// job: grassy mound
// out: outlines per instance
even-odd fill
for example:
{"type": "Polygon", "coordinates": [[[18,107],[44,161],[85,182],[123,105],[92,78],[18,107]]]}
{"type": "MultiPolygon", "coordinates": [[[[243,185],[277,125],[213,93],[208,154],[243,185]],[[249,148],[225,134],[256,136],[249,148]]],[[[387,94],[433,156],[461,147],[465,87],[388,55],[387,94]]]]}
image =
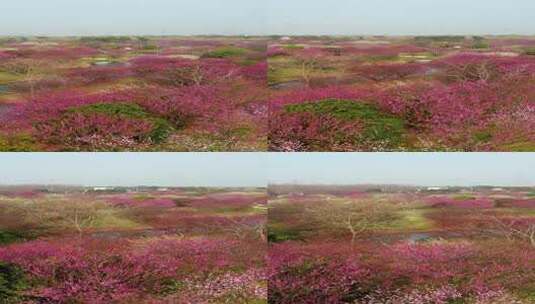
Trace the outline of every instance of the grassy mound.
{"type": "Polygon", "coordinates": [[[9,231],[4,230],[0,230],[0,245],[4,245],[16,242],[20,240],[24,240],[25,238],[21,235],[20,234],[9,231]]]}
{"type": "Polygon", "coordinates": [[[247,51],[246,49],[235,47],[222,47],[206,53],[201,57],[206,58],[222,58],[235,57],[244,55],[247,51]]]}
{"type": "Polygon", "coordinates": [[[387,143],[390,146],[396,147],[403,143],[403,137],[405,133],[405,123],[401,118],[390,115],[381,111],[373,105],[365,103],[348,100],[328,99],[322,101],[287,105],[284,109],[289,113],[308,112],[318,114],[329,114],[339,119],[346,120],[357,120],[365,123],[365,130],[364,135],[365,139],[374,142],[379,141],[387,143]]]}
{"type": "Polygon", "coordinates": [[[144,110],[143,108],[136,104],[118,102],[120,103],[99,103],[73,108],[69,111],[73,113],[92,114],[104,114],[111,117],[118,118],[126,118],[147,121],[151,121],[153,128],[149,135],[152,140],[157,143],[164,141],[168,136],[172,128],[171,124],[164,119],[156,117],[144,110]]]}

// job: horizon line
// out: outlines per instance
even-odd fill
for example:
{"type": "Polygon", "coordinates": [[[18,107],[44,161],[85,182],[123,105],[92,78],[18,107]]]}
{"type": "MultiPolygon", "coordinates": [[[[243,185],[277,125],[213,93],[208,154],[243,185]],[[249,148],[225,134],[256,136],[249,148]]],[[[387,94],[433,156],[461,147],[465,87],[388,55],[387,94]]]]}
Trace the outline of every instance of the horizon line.
{"type": "Polygon", "coordinates": [[[346,186],[387,186],[410,187],[428,187],[432,186],[447,187],[493,187],[516,188],[535,187],[535,185],[514,185],[492,184],[467,184],[463,185],[457,184],[440,185],[436,184],[414,184],[392,183],[311,183],[278,182],[277,182],[270,182],[266,185],[261,185],[255,186],[251,185],[237,186],[211,185],[193,185],[189,186],[185,185],[168,185],[160,184],[146,185],[142,184],[132,185],[116,185],[110,184],[106,185],[100,184],[99,185],[95,184],[87,185],[89,184],[63,184],[59,183],[45,184],[34,183],[14,184],[0,184],[0,187],[28,187],[45,186],[82,187],[121,187],[125,188],[138,187],[157,187],[180,188],[268,188],[271,186],[346,186]]]}
{"type": "Polygon", "coordinates": [[[535,32],[530,34],[511,33],[505,34],[496,34],[488,33],[484,34],[472,33],[431,34],[120,34],[116,33],[112,34],[70,34],[66,35],[62,34],[47,34],[43,35],[37,34],[0,34],[0,38],[67,38],[90,37],[439,37],[443,36],[446,37],[450,36],[457,37],[483,36],[496,37],[512,36],[527,37],[535,37],[535,32]]]}

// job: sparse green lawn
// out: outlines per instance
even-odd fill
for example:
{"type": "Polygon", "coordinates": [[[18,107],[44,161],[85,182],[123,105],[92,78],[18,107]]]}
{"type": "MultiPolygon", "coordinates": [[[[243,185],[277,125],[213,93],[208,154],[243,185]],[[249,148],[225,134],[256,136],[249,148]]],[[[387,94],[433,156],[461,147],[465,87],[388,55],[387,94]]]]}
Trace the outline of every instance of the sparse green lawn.
{"type": "Polygon", "coordinates": [[[513,143],[504,145],[500,147],[499,148],[500,151],[505,151],[526,152],[531,152],[535,151],[535,142],[527,141],[520,141],[522,142],[513,143]]]}
{"type": "Polygon", "coordinates": [[[426,213],[429,212],[425,209],[412,209],[408,210],[403,210],[397,213],[400,217],[399,219],[391,223],[386,229],[400,231],[414,231],[425,230],[429,229],[433,227],[433,223],[430,219],[426,218],[426,213]]]}
{"type": "Polygon", "coordinates": [[[18,81],[22,78],[20,76],[6,72],[2,71],[0,71],[0,84],[6,84],[12,82],[18,81]]]}
{"type": "Polygon", "coordinates": [[[21,134],[7,135],[0,134],[0,152],[25,152],[42,151],[41,147],[36,143],[34,138],[30,135],[25,133],[19,133],[21,134]]]}
{"type": "MultiPolygon", "coordinates": [[[[273,57],[268,59],[269,68],[268,73],[268,84],[273,85],[273,84],[303,80],[303,69],[301,64],[294,58],[283,56],[273,57]]],[[[311,78],[322,78],[343,76],[343,71],[340,65],[336,65],[336,63],[331,63],[327,64],[323,63],[312,68],[310,68],[307,72],[311,78]]]]}
{"type": "Polygon", "coordinates": [[[302,80],[302,72],[301,68],[295,67],[282,67],[276,68],[274,67],[269,69],[268,78],[268,82],[270,85],[274,84],[287,82],[299,80],[302,80]]]}
{"type": "Polygon", "coordinates": [[[97,217],[92,226],[92,228],[99,229],[129,229],[142,228],[144,226],[131,220],[120,214],[120,211],[112,209],[105,209],[103,210],[99,210],[97,217]]]}

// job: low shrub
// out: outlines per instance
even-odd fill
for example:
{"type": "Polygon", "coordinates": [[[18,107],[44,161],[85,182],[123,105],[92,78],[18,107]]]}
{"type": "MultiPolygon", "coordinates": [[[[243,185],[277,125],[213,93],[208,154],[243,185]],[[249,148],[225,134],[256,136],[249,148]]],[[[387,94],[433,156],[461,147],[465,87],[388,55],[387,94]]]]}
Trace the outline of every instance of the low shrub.
{"type": "Polygon", "coordinates": [[[22,299],[21,291],[27,288],[27,283],[23,271],[17,266],[0,261],[0,303],[5,304],[15,303],[19,303],[22,299]]]}

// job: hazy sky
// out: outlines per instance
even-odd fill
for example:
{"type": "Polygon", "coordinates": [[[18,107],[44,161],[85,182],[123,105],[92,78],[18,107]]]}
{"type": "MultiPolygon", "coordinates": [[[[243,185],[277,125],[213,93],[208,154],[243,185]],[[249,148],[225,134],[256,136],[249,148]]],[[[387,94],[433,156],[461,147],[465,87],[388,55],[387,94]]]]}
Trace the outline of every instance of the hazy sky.
{"type": "Polygon", "coordinates": [[[1,0],[0,11],[0,35],[12,34],[55,35],[105,35],[120,34],[131,35],[154,34],[175,34],[179,35],[198,34],[250,34],[263,33],[265,29],[265,0],[1,0]]]}
{"type": "Polygon", "coordinates": [[[268,175],[271,182],[323,183],[332,184],[360,184],[364,183],[389,184],[442,185],[479,185],[483,184],[508,186],[517,185],[535,186],[535,157],[529,153],[303,153],[299,154],[280,154],[270,157],[268,175]]]}
{"type": "Polygon", "coordinates": [[[338,0],[334,1],[318,0],[268,0],[269,5],[268,20],[268,27],[271,33],[324,34],[345,34],[404,35],[418,34],[422,35],[453,34],[535,34],[535,1],[531,0],[355,0],[338,0]]]}
{"type": "Polygon", "coordinates": [[[140,185],[195,186],[266,186],[267,182],[289,182],[346,184],[375,183],[433,185],[474,185],[479,184],[535,186],[535,159],[532,154],[524,153],[0,153],[0,184],[57,184],[108,185],[140,185]]]}
{"type": "Polygon", "coordinates": [[[89,185],[148,185],[171,186],[266,186],[266,168],[263,155],[259,153],[240,153],[239,155],[231,153],[0,153],[0,184],[66,184],[89,185]]]}
{"type": "Polygon", "coordinates": [[[325,0],[45,0],[2,0],[0,7],[0,35],[96,35],[119,34],[368,34],[389,35],[422,34],[535,34],[535,1],[531,0],[346,0],[329,1],[325,0]]]}

